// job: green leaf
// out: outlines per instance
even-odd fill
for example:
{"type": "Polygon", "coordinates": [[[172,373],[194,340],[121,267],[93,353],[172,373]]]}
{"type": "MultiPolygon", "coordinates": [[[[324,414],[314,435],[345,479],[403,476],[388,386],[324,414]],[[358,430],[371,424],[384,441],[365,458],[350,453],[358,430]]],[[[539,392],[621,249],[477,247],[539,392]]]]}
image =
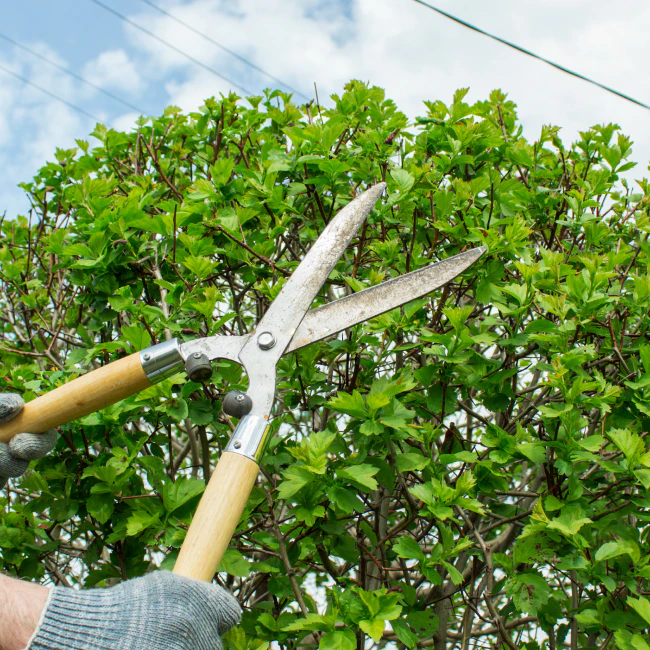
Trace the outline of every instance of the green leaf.
{"type": "Polygon", "coordinates": [[[109,484],[113,484],[117,477],[118,473],[116,468],[109,466],[99,466],[93,465],[85,468],[82,474],[82,479],[91,476],[95,477],[101,481],[109,484]]]}
{"type": "Polygon", "coordinates": [[[210,401],[204,398],[200,398],[192,401],[189,404],[189,417],[193,424],[201,426],[209,424],[214,420],[215,414],[214,407],[210,401]]]}
{"type": "Polygon", "coordinates": [[[443,312],[450,322],[452,326],[457,333],[461,331],[473,310],[473,306],[469,306],[465,307],[444,308],[443,312]]]}
{"type": "Polygon", "coordinates": [[[214,184],[218,187],[225,185],[229,180],[234,167],[234,159],[230,158],[218,158],[210,168],[210,174],[214,184]]]}
{"type": "Polygon", "coordinates": [[[397,467],[401,472],[417,471],[421,471],[430,464],[430,460],[421,454],[413,452],[407,452],[403,453],[400,453],[396,456],[395,461],[397,467]]]}
{"type": "Polygon", "coordinates": [[[336,631],[328,632],[322,636],[319,645],[319,650],[356,650],[356,638],[354,634],[351,630],[338,630],[336,631]]]}
{"type": "Polygon", "coordinates": [[[633,634],[626,630],[621,629],[615,632],[614,636],[617,646],[621,650],[650,650],[650,646],[641,634],[633,634]]]}
{"type": "Polygon", "coordinates": [[[207,258],[190,255],[183,260],[183,265],[195,276],[197,280],[202,280],[208,277],[212,272],[215,267],[215,264],[207,258]]]}
{"type": "Polygon", "coordinates": [[[102,524],[106,523],[110,518],[113,513],[115,507],[113,494],[103,494],[92,494],[86,502],[86,507],[90,515],[102,524]]]}
{"type": "Polygon", "coordinates": [[[628,596],[626,600],[627,604],[631,606],[644,620],[646,623],[650,625],[650,600],[643,596],[637,599],[633,598],[632,596],[628,596]]]}
{"type": "Polygon", "coordinates": [[[440,562],[448,571],[453,584],[457,586],[463,584],[464,580],[463,574],[459,572],[454,565],[445,561],[440,562]]]}
{"type": "Polygon", "coordinates": [[[126,531],[128,536],[134,536],[138,535],[150,527],[159,525],[160,521],[159,517],[157,513],[151,513],[144,511],[136,511],[128,518],[126,531]]]}
{"type": "Polygon", "coordinates": [[[373,477],[379,470],[374,466],[366,464],[359,464],[340,469],[337,469],[337,476],[340,478],[346,478],[363,487],[369,490],[375,490],[377,487],[377,482],[373,477]]]}
{"type": "Polygon", "coordinates": [[[347,514],[351,514],[354,512],[363,512],[364,508],[364,504],[353,492],[348,489],[336,486],[332,486],[328,491],[329,499],[344,512],[347,514]]]}
{"type": "Polygon", "coordinates": [[[407,621],[419,639],[423,639],[432,637],[438,629],[439,625],[439,617],[432,611],[424,610],[426,611],[413,611],[408,614],[406,618],[407,621]]]}
{"type": "Polygon", "coordinates": [[[220,563],[218,571],[224,571],[233,576],[240,577],[244,577],[248,576],[251,570],[251,565],[237,550],[230,548],[226,550],[226,551],[220,563]]]}
{"type": "Polygon", "coordinates": [[[369,414],[365,406],[364,400],[358,391],[353,391],[352,395],[340,392],[339,392],[336,397],[328,402],[328,407],[336,411],[357,417],[363,419],[367,418],[369,414]]]}
{"type": "Polygon", "coordinates": [[[406,170],[402,168],[398,168],[390,170],[390,176],[395,182],[402,193],[406,193],[412,188],[415,181],[414,177],[406,170]]]}
{"type": "Polygon", "coordinates": [[[300,618],[292,623],[291,623],[281,628],[285,631],[291,631],[314,630],[326,631],[331,629],[331,625],[324,616],[309,612],[304,618],[300,618]]]}
{"type": "Polygon", "coordinates": [[[283,476],[284,480],[278,487],[278,494],[281,499],[288,499],[292,497],[306,485],[314,480],[314,473],[305,467],[299,466],[290,466],[284,471],[283,476]]]}
{"type": "Polygon", "coordinates": [[[510,295],[514,297],[520,305],[525,305],[528,293],[528,289],[526,285],[521,285],[511,284],[509,285],[504,285],[500,287],[501,291],[510,295]]]}
{"type": "Polygon", "coordinates": [[[173,571],[179,552],[178,550],[172,550],[166,555],[160,566],[160,570],[173,571]]]}
{"type": "Polygon", "coordinates": [[[325,516],[325,510],[323,506],[317,506],[313,508],[306,508],[301,506],[295,509],[294,513],[297,520],[304,522],[308,526],[313,526],[317,519],[325,516]]]}
{"type": "Polygon", "coordinates": [[[534,463],[537,464],[543,464],[546,459],[546,453],[544,443],[523,443],[518,445],[517,446],[517,450],[523,455],[534,463]]]}
{"type": "Polygon", "coordinates": [[[593,609],[586,609],[576,614],[575,617],[576,621],[583,627],[592,626],[600,627],[602,624],[599,616],[597,611],[593,609]]]}
{"type": "Polygon", "coordinates": [[[416,647],[418,640],[417,635],[413,633],[407,624],[401,620],[396,620],[391,623],[392,628],[399,639],[407,648],[411,649],[416,647]]]}
{"type": "Polygon", "coordinates": [[[137,352],[149,346],[151,342],[151,337],[147,330],[143,327],[138,325],[134,325],[130,326],[123,326],[121,330],[122,331],[122,335],[133,347],[137,352]]]}
{"type": "Polygon", "coordinates": [[[608,432],[608,436],[623,453],[628,463],[628,468],[633,469],[639,456],[646,450],[642,439],[637,434],[633,433],[626,429],[617,429],[608,432]]]}
{"type": "Polygon", "coordinates": [[[172,513],[195,497],[203,493],[205,489],[205,482],[197,479],[180,476],[174,483],[168,482],[164,485],[163,492],[163,500],[165,508],[168,513],[172,513]]]}
{"type": "Polygon", "coordinates": [[[515,605],[520,612],[529,614],[536,615],[538,611],[547,601],[551,593],[548,585],[544,578],[537,574],[531,573],[524,573],[511,577],[506,583],[505,591],[508,596],[513,598],[515,605]]]}
{"type": "Polygon", "coordinates": [[[180,422],[189,416],[189,412],[188,405],[185,399],[180,398],[172,402],[168,405],[167,410],[170,416],[174,418],[176,421],[180,422]]]}
{"type": "Polygon", "coordinates": [[[383,637],[383,633],[385,628],[385,624],[384,619],[377,618],[370,620],[361,620],[359,623],[359,627],[367,634],[376,642],[377,642],[383,637]]]}
{"type": "Polygon", "coordinates": [[[583,516],[583,511],[577,506],[575,507],[565,507],[560,516],[551,520],[548,524],[549,529],[557,530],[565,536],[570,538],[574,536],[587,524],[592,523],[591,519],[583,516]]]}
{"type": "Polygon", "coordinates": [[[636,543],[624,539],[620,539],[615,541],[607,543],[601,546],[595,554],[595,558],[596,562],[600,562],[610,560],[625,554],[629,555],[633,562],[638,563],[640,559],[640,550],[636,543]]]}
{"type": "Polygon", "coordinates": [[[394,550],[400,558],[411,559],[424,560],[426,556],[416,541],[412,538],[408,536],[403,536],[398,539],[398,541],[392,545],[393,552],[394,550]]]}

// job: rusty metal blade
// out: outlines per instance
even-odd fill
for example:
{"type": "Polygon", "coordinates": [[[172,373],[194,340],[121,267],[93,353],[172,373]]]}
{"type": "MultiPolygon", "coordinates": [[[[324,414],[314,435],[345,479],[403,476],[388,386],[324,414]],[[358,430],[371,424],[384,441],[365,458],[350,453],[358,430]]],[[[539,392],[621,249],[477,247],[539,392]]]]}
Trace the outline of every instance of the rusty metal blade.
{"type": "MultiPolygon", "coordinates": [[[[271,355],[280,358],[319,291],[361,224],[366,218],[384,190],[386,183],[380,183],[362,194],[342,209],[330,222],[293,273],[267,311],[256,329],[257,333],[270,332],[276,340],[271,355]]],[[[254,354],[260,355],[256,343],[252,340],[251,345],[254,354]]]]}
{"type": "Polygon", "coordinates": [[[249,375],[249,395],[253,401],[253,414],[264,417],[269,414],[274,397],[275,383],[275,365],[286,349],[314,299],[361,224],[369,214],[386,187],[386,183],[379,183],[366,191],[348,204],[331,220],[281,290],[258,325],[254,333],[243,347],[239,356],[249,375]]]}
{"type": "Polygon", "coordinates": [[[345,329],[389,311],[435,290],[453,279],[477,261],[487,251],[486,247],[478,247],[418,270],[395,278],[311,310],[304,317],[286,350],[287,353],[299,349],[316,341],[332,336],[345,329]]]}

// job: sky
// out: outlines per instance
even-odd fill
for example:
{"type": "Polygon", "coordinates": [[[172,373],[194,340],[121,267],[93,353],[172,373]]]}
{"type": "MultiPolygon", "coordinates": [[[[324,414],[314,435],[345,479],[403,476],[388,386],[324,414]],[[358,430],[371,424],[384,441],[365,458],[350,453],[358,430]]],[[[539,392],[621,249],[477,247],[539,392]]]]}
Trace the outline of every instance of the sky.
{"type": "MultiPolygon", "coordinates": [[[[581,131],[597,123],[617,123],[635,142],[633,158],[639,163],[631,178],[647,177],[650,154],[650,112],[462,27],[411,0],[100,0],[106,5],[202,63],[203,68],[101,7],[95,0],[34,0],[4,4],[0,35],[0,214],[25,214],[29,206],[17,183],[29,180],[46,161],[54,159],[54,149],[75,147],[74,138],[87,138],[97,119],[114,128],[131,129],[138,113],[159,114],[170,103],[191,111],[205,98],[236,89],[224,77],[253,93],[281,85],[155,10],[154,3],[312,99],[316,83],[321,104],[353,77],[381,86],[411,118],[424,113],[423,100],[450,100],[457,87],[470,87],[469,101],[486,98],[491,90],[499,88],[518,104],[525,135],[535,140],[543,124],[557,124],[567,144],[581,131]],[[128,107],[19,48],[17,42],[129,103],[128,107]],[[2,67],[73,104],[94,117],[83,114],[7,73],[2,67]]],[[[433,4],[469,22],[650,104],[650,79],[646,72],[650,58],[646,35],[650,26],[650,4],[645,0],[628,0],[613,12],[611,0],[543,0],[534,4],[515,0],[436,0],[433,4]]]]}

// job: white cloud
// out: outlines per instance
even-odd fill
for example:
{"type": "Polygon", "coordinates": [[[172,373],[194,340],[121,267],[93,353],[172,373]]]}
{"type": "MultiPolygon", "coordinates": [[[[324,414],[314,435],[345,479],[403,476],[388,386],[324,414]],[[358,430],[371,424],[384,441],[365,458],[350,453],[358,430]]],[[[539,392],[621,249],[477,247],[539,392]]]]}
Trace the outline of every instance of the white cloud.
{"type": "Polygon", "coordinates": [[[136,112],[128,112],[123,114],[112,120],[111,125],[115,130],[129,132],[135,127],[135,122],[140,116],[140,114],[136,112]]]}
{"type": "Polygon", "coordinates": [[[83,76],[96,85],[103,88],[111,88],[133,93],[141,89],[142,81],[134,63],[123,49],[103,51],[93,60],[88,62],[84,68],[83,76]]]}
{"type": "Polygon", "coordinates": [[[206,98],[214,96],[218,98],[221,93],[228,95],[229,89],[228,84],[216,78],[208,72],[200,70],[192,72],[184,81],[177,81],[173,80],[166,83],[165,88],[170,98],[170,104],[178,106],[184,111],[188,111],[193,110],[200,106],[206,98]]]}
{"type": "MultiPolygon", "coordinates": [[[[360,78],[382,87],[410,117],[423,112],[423,99],[450,99],[456,87],[470,86],[470,99],[483,99],[493,88],[502,88],[518,105],[528,138],[536,137],[543,123],[562,125],[565,139],[570,140],[579,130],[599,122],[618,122],[636,141],[636,159],[647,161],[650,157],[650,131],[647,127],[648,112],[465,28],[409,0],[355,0],[348,5],[309,0],[300,3],[277,0],[251,0],[224,3],[217,0],[198,0],[164,5],[170,12],[310,95],[316,81],[321,101],[351,78],[360,78]]],[[[650,98],[650,82],[641,74],[650,56],[645,45],[645,26],[650,22],[650,7],[641,0],[631,0],[624,14],[612,15],[608,0],[551,0],[539,6],[508,0],[494,2],[438,0],[438,4],[476,24],[587,75],[638,96],[650,98]]],[[[224,88],[225,84],[155,41],[134,34],[133,44],[158,65],[158,73],[184,71],[184,77],[165,84],[172,102],[188,109],[224,88]]],[[[273,84],[171,20],[158,14],[146,14],[147,25],[157,34],[198,59],[257,88],[273,84]]],[[[144,22],[145,14],[135,17],[144,22]]]]}
{"type": "MultiPolygon", "coordinates": [[[[30,180],[47,160],[53,160],[56,147],[74,147],[74,137],[81,137],[91,122],[69,107],[44,93],[35,87],[0,71],[0,164],[4,172],[0,178],[0,213],[7,211],[7,215],[24,214],[29,208],[29,204],[22,191],[15,188],[19,182],[30,180]]],[[[38,65],[32,57],[26,57],[17,52],[10,58],[2,58],[0,63],[30,82],[71,102],[81,99],[72,79],[54,68],[38,65]]],[[[56,53],[40,43],[33,49],[38,49],[50,59],[57,60],[56,53]]]]}
{"type": "MultiPolygon", "coordinates": [[[[456,88],[470,86],[469,100],[484,99],[493,88],[502,88],[517,105],[528,138],[536,138],[543,123],[562,125],[564,140],[571,140],[579,130],[601,122],[617,122],[636,141],[634,157],[641,163],[634,174],[644,175],[650,155],[650,113],[456,24],[411,0],[304,0],[298,3],[281,0],[172,0],[161,6],[311,97],[315,81],[323,104],[352,77],[381,86],[411,118],[424,112],[423,99],[441,99],[448,102],[456,88]]],[[[433,3],[479,26],[636,97],[650,101],[650,81],[644,73],[650,60],[645,33],[650,20],[650,5],[644,0],[628,0],[625,12],[612,13],[610,0],[547,0],[543,3],[523,3],[518,0],[437,0],[433,3]]],[[[0,160],[4,173],[0,181],[0,209],[15,210],[23,198],[13,189],[18,181],[30,178],[47,159],[52,159],[56,146],[74,147],[73,137],[85,137],[93,123],[64,105],[0,71],[0,160]]],[[[167,93],[167,101],[187,110],[196,108],[207,97],[228,91],[229,84],[131,27],[124,27],[127,44],[98,53],[82,72],[94,82],[128,98],[134,92],[143,96],[147,84],[155,83],[167,93]]],[[[150,10],[130,17],[206,65],[254,91],[278,85],[170,19],[150,10]]],[[[0,61],[39,85],[77,105],[104,105],[105,97],[54,69],[16,51],[0,61]]],[[[135,115],[127,112],[111,120],[116,128],[131,129],[135,115]]],[[[65,65],[53,49],[42,43],[29,46],[65,65]]]]}

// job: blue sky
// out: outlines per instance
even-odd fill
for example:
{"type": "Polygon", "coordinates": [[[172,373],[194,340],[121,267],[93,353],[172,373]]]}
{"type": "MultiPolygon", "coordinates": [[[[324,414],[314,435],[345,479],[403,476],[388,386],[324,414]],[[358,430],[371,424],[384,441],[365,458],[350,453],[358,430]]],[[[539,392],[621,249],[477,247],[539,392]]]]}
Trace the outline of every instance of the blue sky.
{"type": "MultiPolygon", "coordinates": [[[[455,88],[469,86],[471,99],[484,98],[492,88],[502,88],[518,105],[528,138],[535,138],[544,123],[562,125],[565,139],[570,141],[578,130],[599,122],[618,122],[636,143],[635,154],[639,164],[632,176],[645,176],[650,155],[650,113],[456,25],[409,0],[151,0],[310,96],[316,82],[323,102],[350,78],[361,78],[383,87],[411,117],[422,111],[422,100],[449,100],[455,88]]],[[[0,32],[71,69],[149,113],[158,113],[171,102],[189,111],[204,98],[230,89],[227,83],[121,21],[89,0],[32,0],[28,3],[5,3],[0,32]]],[[[519,0],[438,0],[437,5],[500,35],[650,103],[646,36],[650,22],[650,7],[646,0],[626,0],[626,12],[611,13],[611,0],[547,0],[543,3],[523,3],[519,0]]],[[[26,212],[27,204],[16,184],[30,177],[60,147],[74,146],[74,138],[86,137],[93,127],[93,121],[0,70],[0,211],[12,215],[26,212]]],[[[0,39],[0,64],[118,128],[131,128],[134,112],[0,39]]],[[[231,79],[256,92],[273,82],[162,15],[139,0],[101,0],[231,79]]]]}

